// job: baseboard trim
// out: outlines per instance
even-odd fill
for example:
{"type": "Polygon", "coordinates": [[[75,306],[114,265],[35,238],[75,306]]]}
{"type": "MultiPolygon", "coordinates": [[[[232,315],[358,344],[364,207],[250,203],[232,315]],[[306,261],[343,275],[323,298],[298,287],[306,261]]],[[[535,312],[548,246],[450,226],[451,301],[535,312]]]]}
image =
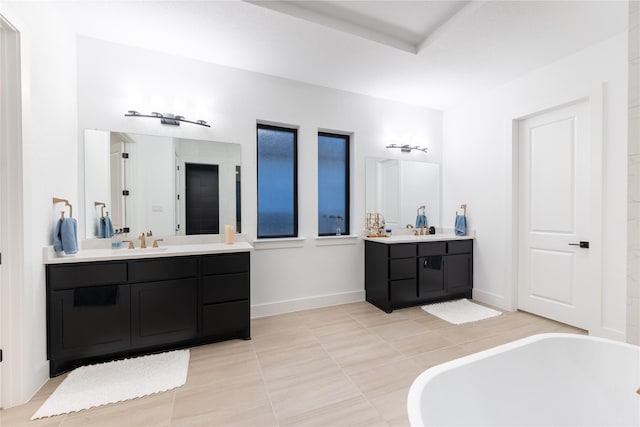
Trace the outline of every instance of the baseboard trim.
{"type": "Polygon", "coordinates": [[[613,340],[621,342],[626,342],[625,338],[625,333],[621,331],[616,330],[603,327],[596,327],[588,331],[590,336],[594,336],[613,340]]]}
{"type": "Polygon", "coordinates": [[[514,309],[504,296],[500,295],[474,288],[473,291],[473,299],[486,304],[491,305],[497,308],[508,311],[514,311],[514,309]]]}
{"type": "Polygon", "coordinates": [[[362,290],[342,293],[295,299],[270,303],[251,305],[251,318],[257,318],[292,312],[355,302],[365,301],[365,292],[362,290]]]}

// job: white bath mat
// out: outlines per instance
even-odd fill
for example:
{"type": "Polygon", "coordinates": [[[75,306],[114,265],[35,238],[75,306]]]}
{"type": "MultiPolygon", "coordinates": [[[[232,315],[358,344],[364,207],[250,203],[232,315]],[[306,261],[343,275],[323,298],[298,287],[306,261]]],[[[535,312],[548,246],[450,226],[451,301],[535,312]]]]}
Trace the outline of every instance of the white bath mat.
{"type": "Polygon", "coordinates": [[[189,359],[189,349],[127,359],[81,367],[72,371],[57,388],[32,417],[31,420],[78,411],[89,408],[136,398],[172,389],[181,386],[186,382],[189,359]]]}
{"type": "Polygon", "coordinates": [[[460,324],[477,321],[498,316],[503,313],[472,302],[467,299],[450,301],[422,306],[423,310],[444,320],[450,323],[456,324],[460,324]]]}

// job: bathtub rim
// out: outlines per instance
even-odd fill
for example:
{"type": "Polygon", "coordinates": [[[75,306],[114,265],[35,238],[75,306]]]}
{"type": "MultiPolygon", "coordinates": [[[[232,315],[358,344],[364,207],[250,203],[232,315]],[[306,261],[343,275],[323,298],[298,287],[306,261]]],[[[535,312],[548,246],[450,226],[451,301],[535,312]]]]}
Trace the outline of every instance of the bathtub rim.
{"type": "Polygon", "coordinates": [[[571,333],[542,333],[533,335],[468,355],[440,364],[434,366],[423,371],[413,382],[409,390],[407,398],[407,412],[410,426],[423,426],[425,425],[420,408],[421,396],[426,385],[433,378],[444,372],[448,371],[455,368],[465,366],[478,360],[484,359],[537,342],[554,338],[564,338],[580,340],[600,342],[631,349],[640,352],[640,346],[628,343],[605,338],[571,333]]]}

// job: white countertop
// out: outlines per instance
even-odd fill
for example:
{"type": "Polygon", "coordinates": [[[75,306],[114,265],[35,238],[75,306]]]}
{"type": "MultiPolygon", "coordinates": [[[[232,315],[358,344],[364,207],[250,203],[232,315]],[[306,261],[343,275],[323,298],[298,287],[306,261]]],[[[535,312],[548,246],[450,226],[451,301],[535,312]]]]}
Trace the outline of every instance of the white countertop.
{"type": "Polygon", "coordinates": [[[442,233],[444,234],[422,235],[393,235],[389,237],[365,237],[364,240],[376,242],[385,244],[408,243],[433,242],[440,241],[465,240],[474,239],[474,235],[457,236],[454,234],[442,233]]]}
{"type": "Polygon", "coordinates": [[[75,254],[69,255],[54,252],[52,246],[44,247],[43,264],[55,264],[85,262],[151,258],[182,256],[252,251],[253,247],[247,242],[237,241],[233,244],[219,243],[202,243],[188,244],[168,245],[157,248],[151,248],[141,249],[137,247],[134,249],[127,249],[125,244],[123,248],[117,249],[100,248],[92,249],[82,249],[75,254]]]}

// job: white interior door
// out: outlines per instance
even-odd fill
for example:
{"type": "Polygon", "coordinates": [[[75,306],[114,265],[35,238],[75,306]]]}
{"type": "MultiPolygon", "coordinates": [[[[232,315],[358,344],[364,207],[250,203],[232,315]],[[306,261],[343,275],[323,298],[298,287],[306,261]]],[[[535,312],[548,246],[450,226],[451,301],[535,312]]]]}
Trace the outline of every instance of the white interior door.
{"type": "Polygon", "coordinates": [[[592,159],[588,102],[584,101],[536,115],[519,121],[519,225],[518,308],[526,311],[585,329],[589,329],[589,310],[593,303],[594,293],[599,280],[594,273],[596,260],[593,251],[586,247],[590,239],[590,229],[597,225],[591,219],[600,217],[593,211],[591,199],[595,190],[589,171],[592,159]]]}

